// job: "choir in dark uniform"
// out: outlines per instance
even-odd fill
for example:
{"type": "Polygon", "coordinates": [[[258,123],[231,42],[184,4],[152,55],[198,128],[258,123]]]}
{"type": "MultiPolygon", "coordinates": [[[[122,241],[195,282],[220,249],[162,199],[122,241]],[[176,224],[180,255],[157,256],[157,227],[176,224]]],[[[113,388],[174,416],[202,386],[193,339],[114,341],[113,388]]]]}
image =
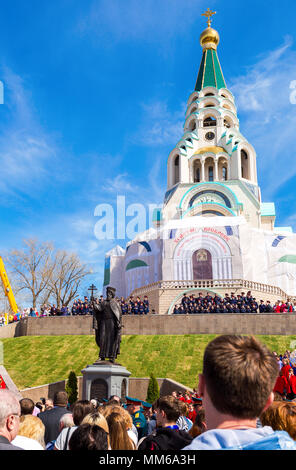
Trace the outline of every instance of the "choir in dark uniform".
{"type": "Polygon", "coordinates": [[[123,316],[124,315],[147,315],[149,312],[149,301],[147,296],[144,296],[143,300],[139,297],[138,296],[135,300],[133,294],[128,300],[121,297],[120,302],[123,316]]]}
{"type": "MultiPolygon", "coordinates": [[[[262,300],[258,303],[249,290],[246,295],[243,291],[239,296],[232,293],[222,296],[209,292],[204,295],[200,292],[197,296],[184,294],[180,303],[175,305],[172,314],[178,314],[221,313],[271,313],[276,311],[274,306],[268,301],[265,302],[262,300]]],[[[123,297],[117,299],[120,304],[122,311],[122,315],[145,315],[149,314],[149,301],[147,295],[142,298],[131,295],[127,300],[123,297]]],[[[79,299],[74,301],[71,309],[64,306],[62,309],[58,309],[53,305],[50,310],[50,316],[61,315],[69,315],[71,310],[72,315],[93,315],[88,297],[84,297],[83,300],[79,299]]],[[[100,302],[104,299],[102,294],[98,300],[100,302]]]]}
{"type": "Polygon", "coordinates": [[[197,296],[184,294],[180,304],[174,306],[173,314],[188,314],[211,313],[255,313],[272,312],[273,309],[269,302],[264,303],[261,299],[260,306],[249,290],[246,295],[243,291],[240,295],[230,294],[226,293],[224,297],[218,296],[220,295],[208,293],[204,296],[200,292],[197,296]]]}
{"type": "Polygon", "coordinates": [[[85,295],[84,300],[77,299],[79,300],[73,302],[72,308],[71,311],[72,315],[88,315],[92,314],[91,308],[87,297],[85,295]]]}
{"type": "MultiPolygon", "coordinates": [[[[122,296],[121,299],[117,299],[120,303],[123,315],[147,315],[149,312],[149,301],[147,296],[144,296],[143,300],[139,297],[135,298],[131,295],[129,299],[124,299],[122,296]]],[[[49,316],[64,315],[70,315],[70,314],[74,316],[79,315],[91,315],[93,314],[90,303],[90,300],[85,296],[83,300],[79,299],[74,301],[71,308],[64,306],[59,310],[54,304],[50,309],[49,316]]],[[[99,303],[104,300],[103,295],[101,295],[98,299],[99,303]]]]}

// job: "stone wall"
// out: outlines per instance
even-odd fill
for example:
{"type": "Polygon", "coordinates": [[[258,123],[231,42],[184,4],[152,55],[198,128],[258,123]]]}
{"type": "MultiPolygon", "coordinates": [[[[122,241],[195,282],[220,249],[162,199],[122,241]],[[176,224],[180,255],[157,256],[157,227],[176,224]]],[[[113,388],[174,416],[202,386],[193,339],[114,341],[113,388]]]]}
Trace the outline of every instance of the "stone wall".
{"type": "Polygon", "coordinates": [[[16,334],[15,333],[18,326],[19,322],[15,322],[17,323],[12,323],[5,326],[1,326],[0,329],[0,338],[8,338],[16,336],[16,334]]]}
{"type": "MultiPolygon", "coordinates": [[[[22,397],[32,399],[35,403],[43,397],[53,399],[55,392],[62,390],[65,390],[66,380],[55,382],[56,383],[42,385],[37,387],[23,389],[19,391],[22,397]]],[[[142,400],[146,400],[149,378],[143,378],[129,377],[129,396],[142,400]]],[[[157,378],[160,390],[160,396],[171,394],[173,390],[183,392],[187,390],[192,391],[191,389],[181,384],[170,379],[157,378]]],[[[77,377],[78,385],[78,399],[81,399],[82,395],[82,376],[77,377]]]]}
{"type": "MultiPolygon", "coordinates": [[[[152,315],[136,316],[132,315],[123,317],[123,335],[164,335],[168,334],[172,335],[187,334],[244,334],[267,335],[296,335],[296,313],[278,314],[213,314],[181,315],[152,315]]],[[[92,316],[71,316],[67,317],[26,318],[17,323],[14,328],[9,328],[10,326],[0,328],[0,338],[4,338],[16,336],[63,335],[93,335],[92,322],[92,316]]]]}

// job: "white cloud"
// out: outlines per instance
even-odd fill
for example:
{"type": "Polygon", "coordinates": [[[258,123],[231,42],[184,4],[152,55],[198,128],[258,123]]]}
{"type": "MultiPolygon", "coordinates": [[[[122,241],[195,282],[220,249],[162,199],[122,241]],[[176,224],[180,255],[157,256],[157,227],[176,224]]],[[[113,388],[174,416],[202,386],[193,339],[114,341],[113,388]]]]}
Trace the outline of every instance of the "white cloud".
{"type": "Polygon", "coordinates": [[[195,22],[200,13],[200,9],[203,2],[200,0],[168,0],[129,0],[94,0],[89,10],[85,16],[81,18],[77,27],[77,32],[83,35],[90,33],[95,36],[112,44],[116,41],[124,41],[132,39],[142,40],[146,42],[159,42],[161,37],[163,41],[168,41],[173,37],[180,34],[184,35],[185,30],[195,22]],[[112,37],[112,42],[110,42],[110,34],[112,37]],[[182,25],[180,28],[180,21],[182,25]]]}
{"type": "Polygon", "coordinates": [[[33,198],[36,193],[36,187],[41,183],[41,179],[46,175],[50,176],[50,172],[47,168],[47,164],[53,165],[56,154],[56,148],[52,138],[42,128],[36,118],[35,111],[29,94],[26,90],[24,81],[17,75],[12,72],[8,67],[4,67],[2,77],[4,84],[4,105],[0,106],[0,111],[7,114],[7,122],[1,126],[0,141],[0,156],[1,174],[0,187],[1,191],[9,194],[13,193],[19,197],[21,193],[29,193],[33,198]]]}
{"type": "Polygon", "coordinates": [[[170,111],[166,102],[156,101],[155,102],[148,104],[141,103],[142,113],[139,126],[135,134],[132,139],[135,143],[151,147],[172,145],[172,148],[179,141],[183,134],[183,128],[185,120],[185,113],[186,105],[184,102],[177,111],[170,111]]]}
{"type": "Polygon", "coordinates": [[[102,186],[102,190],[112,194],[115,195],[123,195],[127,193],[137,193],[139,190],[139,188],[134,182],[130,183],[129,181],[129,177],[127,173],[121,173],[123,174],[119,174],[113,178],[111,178],[107,179],[104,185],[102,186]]]}
{"type": "Polygon", "coordinates": [[[291,93],[290,82],[296,79],[296,53],[292,48],[291,38],[286,38],[284,44],[269,53],[263,58],[262,57],[242,75],[233,79],[229,87],[235,97],[240,121],[240,130],[254,147],[257,153],[257,162],[258,176],[262,191],[263,199],[271,199],[279,188],[287,181],[296,174],[296,167],[294,163],[294,140],[296,124],[296,105],[291,104],[290,97],[291,93]]]}
{"type": "Polygon", "coordinates": [[[93,227],[94,225],[93,220],[82,215],[79,216],[73,219],[72,217],[70,218],[71,232],[71,234],[73,230],[77,233],[84,235],[93,232],[93,227]]]}

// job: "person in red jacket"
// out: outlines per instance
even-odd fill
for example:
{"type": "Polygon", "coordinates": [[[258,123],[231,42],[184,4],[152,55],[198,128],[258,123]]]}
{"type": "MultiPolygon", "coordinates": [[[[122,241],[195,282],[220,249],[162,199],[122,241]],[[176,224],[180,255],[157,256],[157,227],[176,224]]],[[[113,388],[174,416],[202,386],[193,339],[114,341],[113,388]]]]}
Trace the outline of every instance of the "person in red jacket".
{"type": "Polygon", "coordinates": [[[289,372],[291,368],[291,366],[289,362],[289,359],[285,358],[281,361],[283,362],[283,367],[281,368],[282,374],[287,378],[285,379],[289,380],[289,372]]]}
{"type": "Polygon", "coordinates": [[[287,395],[287,399],[290,400],[294,400],[292,399],[296,398],[296,377],[293,372],[293,369],[290,369],[289,374],[289,380],[288,380],[290,388],[290,392],[287,395]]]}
{"type": "MultiPolygon", "coordinates": [[[[196,409],[195,411],[194,407],[192,403],[188,405],[188,411],[189,409],[187,417],[194,423],[197,415],[196,409]]],[[[296,377],[295,378],[296,380],[296,377]]]]}
{"type": "Polygon", "coordinates": [[[286,397],[287,394],[290,393],[290,386],[287,378],[283,375],[282,368],[279,373],[279,375],[277,379],[274,387],[273,390],[274,393],[279,393],[282,397],[286,397]]]}
{"type": "Polygon", "coordinates": [[[274,307],[274,309],[273,307],[274,312],[279,313],[281,312],[281,308],[279,304],[279,302],[277,302],[274,307]]]}

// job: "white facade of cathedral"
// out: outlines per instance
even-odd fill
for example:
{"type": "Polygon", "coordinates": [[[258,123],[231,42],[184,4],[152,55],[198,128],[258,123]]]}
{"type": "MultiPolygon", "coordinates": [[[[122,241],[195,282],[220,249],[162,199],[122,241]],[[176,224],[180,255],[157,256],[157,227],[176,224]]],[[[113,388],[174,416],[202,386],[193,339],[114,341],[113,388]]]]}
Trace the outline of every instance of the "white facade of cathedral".
{"type": "Polygon", "coordinates": [[[201,35],[203,54],[195,89],[188,99],[183,135],[168,157],[167,166],[167,189],[162,210],[154,227],[138,236],[124,249],[118,246],[106,254],[104,287],[111,285],[116,288],[118,296],[128,297],[135,289],[161,281],[220,280],[247,280],[278,287],[291,296],[296,296],[296,236],[289,227],[275,228],[275,203],[263,203],[257,180],[256,151],[241,133],[234,97],[226,86],[216,50],[219,42],[219,34],[209,26],[201,35]]]}

